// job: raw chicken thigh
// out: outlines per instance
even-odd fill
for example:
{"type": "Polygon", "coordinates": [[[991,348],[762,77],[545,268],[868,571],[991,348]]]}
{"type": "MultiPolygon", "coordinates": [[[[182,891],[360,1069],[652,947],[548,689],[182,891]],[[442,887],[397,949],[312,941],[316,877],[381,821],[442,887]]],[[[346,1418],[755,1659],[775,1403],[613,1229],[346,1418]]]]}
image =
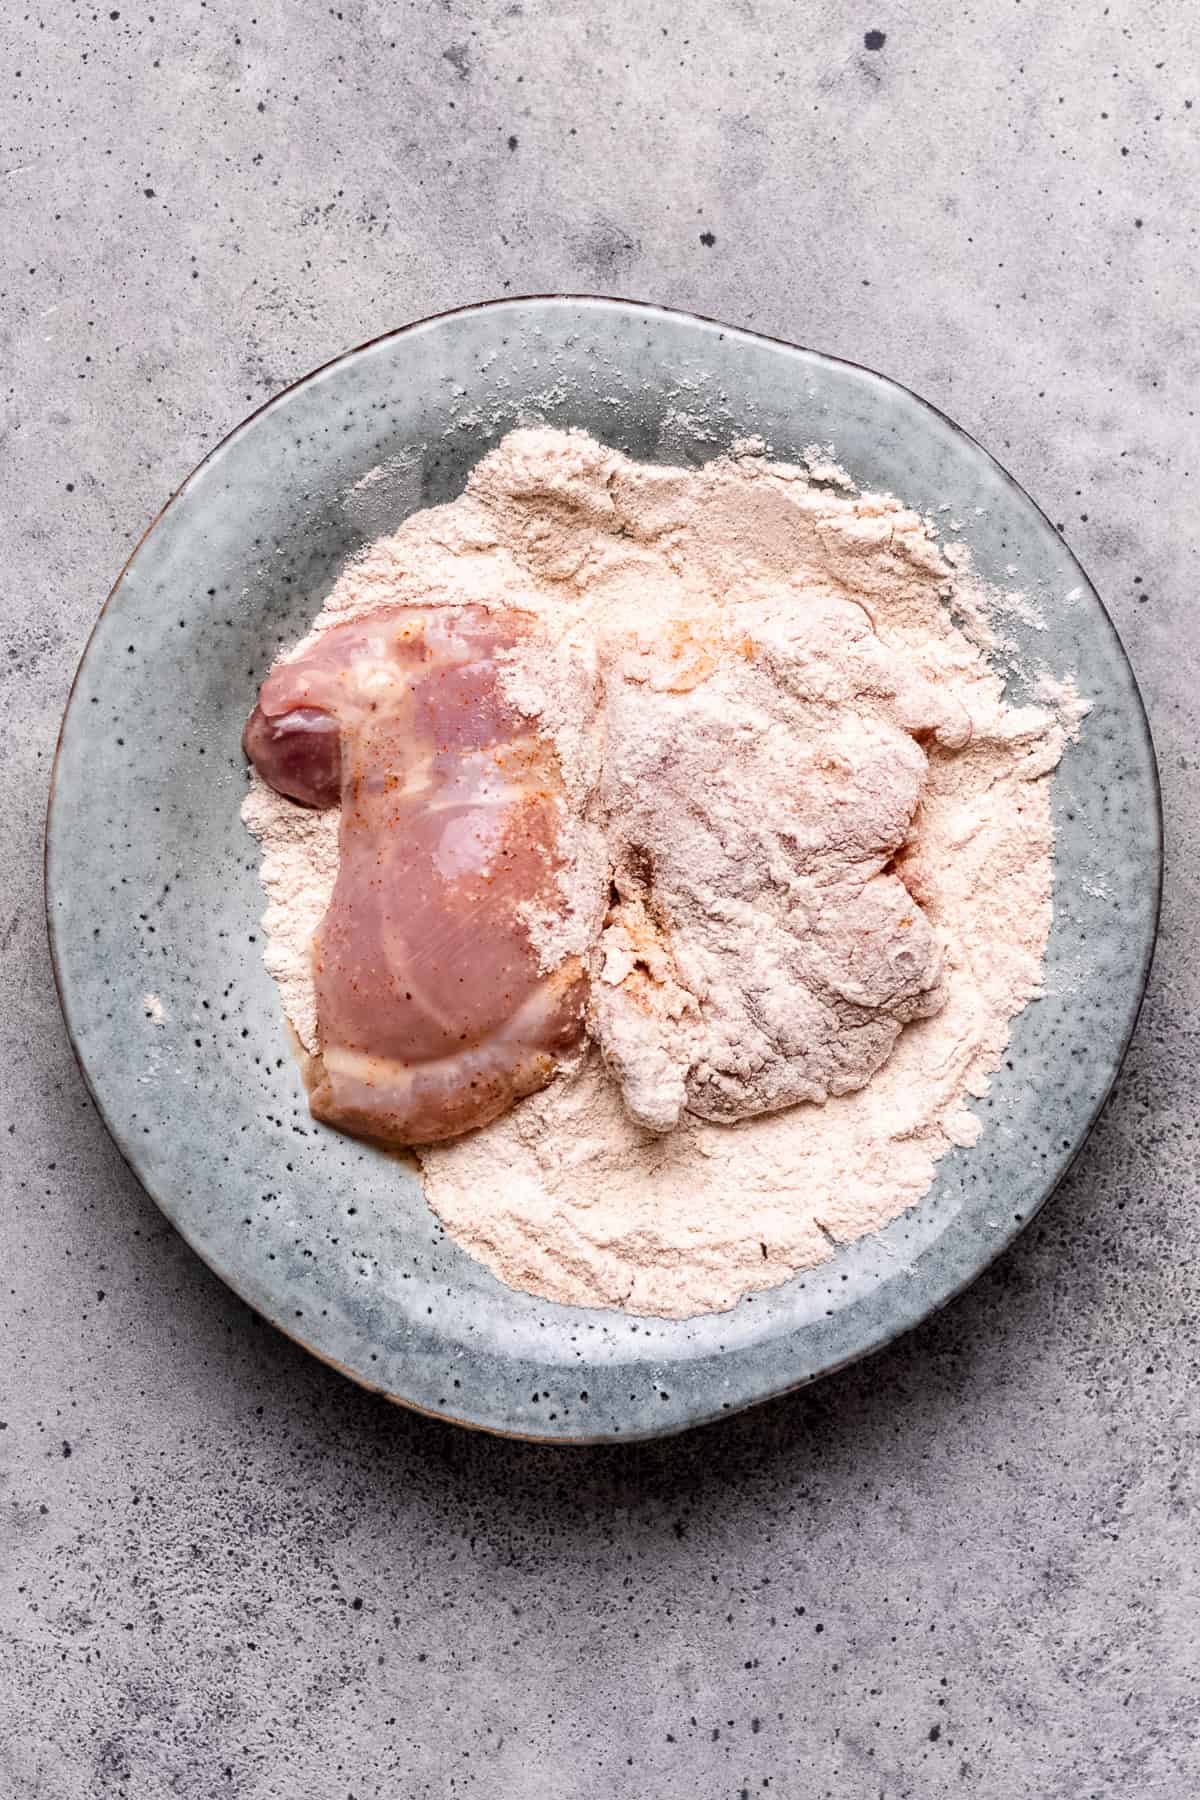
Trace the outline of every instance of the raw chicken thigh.
{"type": "Polygon", "coordinates": [[[578,958],[544,973],[530,942],[527,918],[558,903],[563,788],[556,751],[502,696],[496,657],[527,639],[533,624],[524,614],[447,607],[385,609],[325,632],[305,653],[271,672],[245,730],[245,749],[262,778],[279,792],[313,807],[341,804],[338,882],[313,948],[320,1053],[311,1072],[310,1110],[326,1123],[395,1145],[442,1140],[486,1123],[522,1096],[545,1084],[582,1037],[586,986],[578,958]]]}

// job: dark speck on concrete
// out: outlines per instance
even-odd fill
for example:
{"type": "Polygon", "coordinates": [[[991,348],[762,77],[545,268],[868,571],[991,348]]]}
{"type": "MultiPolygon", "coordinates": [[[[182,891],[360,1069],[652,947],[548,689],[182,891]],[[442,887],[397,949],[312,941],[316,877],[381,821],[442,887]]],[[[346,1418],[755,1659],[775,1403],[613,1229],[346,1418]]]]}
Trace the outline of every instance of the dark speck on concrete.
{"type": "Polygon", "coordinates": [[[465,80],[469,77],[470,69],[469,49],[467,43],[455,43],[448,46],[442,53],[443,59],[453,67],[460,79],[465,80]]]}
{"type": "Polygon", "coordinates": [[[882,50],[886,42],[886,35],[881,29],[870,29],[864,35],[864,45],[867,50],[874,51],[882,50]]]}
{"type": "Polygon", "coordinates": [[[699,242],[706,247],[711,247],[715,245],[716,239],[715,234],[710,231],[705,231],[699,234],[699,242]]]}

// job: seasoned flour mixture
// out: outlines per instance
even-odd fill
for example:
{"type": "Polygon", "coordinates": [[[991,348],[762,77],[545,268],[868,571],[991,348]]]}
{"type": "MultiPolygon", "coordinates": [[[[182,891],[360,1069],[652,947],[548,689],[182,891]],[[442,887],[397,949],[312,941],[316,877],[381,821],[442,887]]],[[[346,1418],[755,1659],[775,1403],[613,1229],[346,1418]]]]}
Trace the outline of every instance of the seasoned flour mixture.
{"type": "MultiPolygon", "coordinates": [[[[973,1143],[981,1125],[969,1107],[1003,1057],[1012,1019],[1038,991],[1051,911],[1050,775],[1085,709],[1069,683],[1043,684],[1046,707],[1010,706],[987,657],[994,606],[953,547],[943,552],[926,521],[891,497],[858,493],[829,462],[777,466],[746,444],[696,471],[641,465],[577,432],[517,430],[476,467],[460,500],[415,515],[345,570],[309,637],[380,606],[478,603],[535,614],[543,628],[504,656],[504,691],[559,753],[567,810],[562,900],[527,921],[545,969],[580,955],[592,972],[587,1046],[569,1069],[489,1126],[419,1152],[427,1198],[453,1236],[508,1283],[562,1301],[675,1317],[721,1308],[810,1266],[919,1201],[948,1147],[973,1143]]],[[[243,816],[262,843],[268,963],[301,1044],[317,1048],[310,945],[337,875],[337,811],[307,812],[255,780],[243,816]]]]}

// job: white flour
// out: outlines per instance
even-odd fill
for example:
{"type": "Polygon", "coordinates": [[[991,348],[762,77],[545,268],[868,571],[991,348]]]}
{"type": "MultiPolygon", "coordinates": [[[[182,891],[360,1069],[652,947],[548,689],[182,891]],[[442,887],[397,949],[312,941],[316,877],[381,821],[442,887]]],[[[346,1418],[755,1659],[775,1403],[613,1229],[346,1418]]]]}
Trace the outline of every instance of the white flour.
{"type": "MultiPolygon", "coordinates": [[[[949,1145],[974,1142],[980,1123],[967,1106],[1002,1059],[1013,1016],[1038,993],[1052,891],[1049,776],[1082,709],[1070,683],[1039,688],[1048,708],[1011,708],[982,653],[990,607],[960,553],[948,561],[921,518],[890,498],[856,494],[823,451],[798,469],[735,452],[695,471],[638,465],[581,434],[517,431],[477,467],[460,501],[415,515],[343,572],[314,630],[385,604],[475,601],[539,613],[552,649],[528,652],[507,671],[509,694],[555,738],[574,805],[576,862],[562,917],[535,922],[546,963],[595,941],[597,874],[611,860],[620,890],[596,956],[594,1029],[603,1041],[576,1068],[481,1132],[420,1151],[427,1197],[452,1234],[508,1283],[560,1300],[676,1317],[719,1308],[829,1257],[833,1245],[877,1228],[920,1199],[949,1145]],[[789,924],[804,910],[835,959],[855,953],[854,897],[894,859],[919,913],[889,872],[869,887],[923,936],[915,980],[937,1011],[892,1004],[886,968],[838,973],[838,1028],[828,1032],[829,967],[789,924]],[[666,942],[645,905],[647,836],[676,928],[666,942]],[[786,1109],[728,1124],[697,1116],[735,1117],[744,1098],[786,1109]],[[598,688],[609,696],[604,745],[593,702],[598,688]]],[[[300,1040],[316,1046],[309,945],[336,875],[336,813],[308,813],[254,782],[243,815],[263,844],[268,964],[300,1040]]]]}

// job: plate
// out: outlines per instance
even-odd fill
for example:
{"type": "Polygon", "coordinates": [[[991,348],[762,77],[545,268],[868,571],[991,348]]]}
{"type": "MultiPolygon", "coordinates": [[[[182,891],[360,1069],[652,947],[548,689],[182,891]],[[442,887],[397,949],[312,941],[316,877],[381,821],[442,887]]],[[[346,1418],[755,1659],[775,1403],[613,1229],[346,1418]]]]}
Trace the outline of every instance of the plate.
{"type": "Polygon", "coordinates": [[[1113,1081],[1137,1016],[1155,936],[1161,863],[1159,795],[1153,749],[1136,684],[1113,627],[1080,566],[1033,502],[981,447],[937,410],[877,373],[803,349],[660,308],[592,297],[505,300],[443,315],[383,336],[321,368],[258,411],[212,452],[168,503],[125,566],[85,650],[61,730],[47,826],[47,906],[55,970],[69,1033],[100,1113],[132,1169],[190,1245],[243,1298],[318,1356],[399,1402],[471,1426],[529,1438],[584,1441],[664,1435],[796,1387],[880,1347],[962,1290],[1038,1210],[1079,1149],[1113,1081]],[[1053,781],[1057,855],[1046,995],[1016,1021],[1009,1058],[980,1107],[987,1126],[977,1146],[947,1154],[923,1203],[821,1266],[722,1314],[669,1322],[557,1305],[508,1289],[444,1235],[406,1162],[313,1126],[262,955],[257,853],[237,814],[246,783],[238,735],[274,655],[305,629],[347,558],[412,510],[456,496],[471,466],[510,427],[535,420],[582,427],[639,459],[699,464],[736,437],[761,436],[782,459],[828,443],[858,481],[960,522],[982,576],[1033,596],[1046,628],[1014,627],[1020,648],[1078,681],[1094,708],[1053,781]]]}

